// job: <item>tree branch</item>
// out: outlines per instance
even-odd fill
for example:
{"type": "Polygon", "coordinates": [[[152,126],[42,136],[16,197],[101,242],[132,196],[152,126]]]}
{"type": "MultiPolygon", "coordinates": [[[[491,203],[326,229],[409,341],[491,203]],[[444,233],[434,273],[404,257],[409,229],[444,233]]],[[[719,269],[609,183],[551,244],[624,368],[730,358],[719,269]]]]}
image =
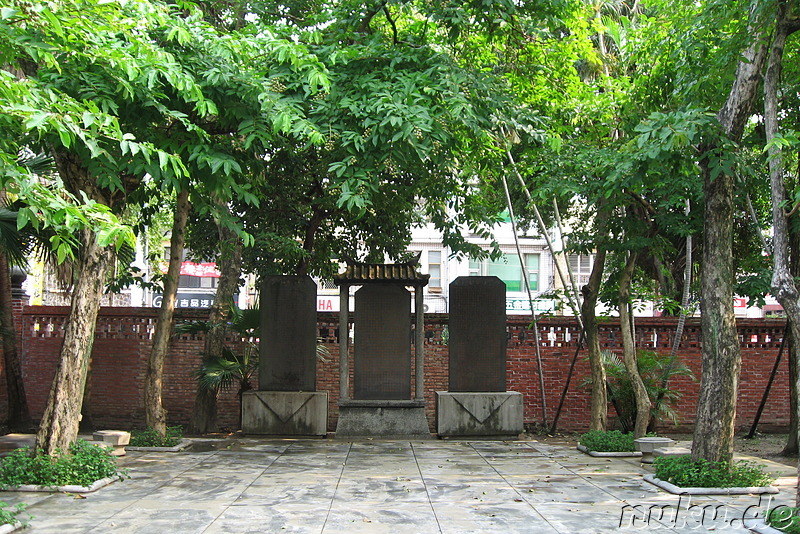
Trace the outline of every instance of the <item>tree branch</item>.
{"type": "Polygon", "coordinates": [[[397,45],[399,41],[398,38],[398,33],[395,21],[392,17],[389,9],[387,5],[383,5],[383,11],[392,29],[393,39],[393,45],[397,45]]]}
{"type": "Polygon", "coordinates": [[[370,25],[372,20],[378,12],[380,12],[386,5],[386,0],[383,0],[374,6],[365,13],[365,16],[358,28],[358,32],[363,33],[372,33],[370,25]]]}

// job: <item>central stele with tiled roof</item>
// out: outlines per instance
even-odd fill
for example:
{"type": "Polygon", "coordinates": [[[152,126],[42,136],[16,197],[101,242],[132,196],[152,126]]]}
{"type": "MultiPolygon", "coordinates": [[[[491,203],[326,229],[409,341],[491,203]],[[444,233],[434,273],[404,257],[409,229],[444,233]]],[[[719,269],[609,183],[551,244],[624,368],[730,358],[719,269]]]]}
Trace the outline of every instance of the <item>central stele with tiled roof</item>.
{"type": "Polygon", "coordinates": [[[418,272],[418,260],[393,264],[349,263],[345,271],[334,277],[334,281],[340,288],[340,368],[339,415],[336,432],[337,438],[354,438],[358,437],[431,438],[425,411],[424,382],[424,309],[422,288],[427,285],[431,275],[418,272]],[[354,331],[354,364],[352,393],[350,385],[350,286],[363,286],[355,292],[354,331]],[[412,332],[411,294],[406,287],[414,287],[414,360],[413,399],[411,374],[412,366],[411,348],[412,332]]]}

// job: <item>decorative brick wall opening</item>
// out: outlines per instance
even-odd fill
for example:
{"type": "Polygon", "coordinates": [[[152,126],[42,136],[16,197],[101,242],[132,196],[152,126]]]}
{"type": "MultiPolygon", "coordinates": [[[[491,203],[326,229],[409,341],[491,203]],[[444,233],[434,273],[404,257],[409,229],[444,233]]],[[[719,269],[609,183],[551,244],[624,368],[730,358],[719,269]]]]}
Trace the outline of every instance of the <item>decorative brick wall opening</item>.
{"type": "MultiPolygon", "coordinates": [[[[157,310],[150,308],[115,308],[102,308],[98,322],[91,369],[91,411],[96,425],[108,428],[138,428],[144,426],[143,383],[157,310]]],[[[68,307],[24,307],[20,314],[20,351],[28,401],[35,419],[41,416],[55,371],[68,307]]],[[[742,350],[742,370],[737,412],[737,427],[748,428],[759,405],[780,346],[785,321],[772,319],[741,319],[737,322],[742,350]]],[[[202,334],[173,336],[165,367],[163,400],[169,424],[187,425],[191,417],[196,388],[193,372],[200,365],[203,342],[202,334]]],[[[526,426],[542,422],[542,405],[535,345],[529,317],[509,316],[507,322],[508,341],[507,390],[523,393],[526,426]]],[[[579,336],[577,324],[569,318],[550,318],[539,321],[540,342],[548,419],[550,424],[560,399],[579,336]]],[[[435,431],[435,392],[448,390],[448,348],[442,335],[447,323],[447,314],[428,314],[425,318],[425,394],[429,424],[435,431]]],[[[676,376],[669,385],[684,394],[675,407],[683,429],[690,429],[694,421],[699,388],[701,343],[699,321],[690,320],[686,326],[679,354],[681,361],[692,369],[698,381],[676,376]]],[[[325,361],[317,361],[317,389],[329,393],[328,430],[334,430],[338,414],[338,314],[321,311],[318,315],[318,335],[330,352],[325,361]]],[[[582,385],[590,372],[585,351],[581,349],[559,421],[559,430],[585,431],[588,425],[589,387],[582,385]]],[[[762,416],[760,429],[769,430],[785,429],[789,422],[789,396],[788,363],[784,356],[762,416]]],[[[637,323],[637,343],[639,348],[669,353],[678,320],[671,318],[638,318],[637,323]]],[[[237,428],[239,411],[236,390],[221,393],[218,412],[221,427],[233,430],[237,428]]],[[[600,326],[602,349],[622,352],[617,320],[608,320],[600,326]]],[[[178,309],[175,314],[178,321],[206,319],[207,311],[178,309]]],[[[6,389],[0,386],[0,411],[6,407],[6,389]]],[[[232,338],[227,341],[234,346],[242,340],[232,338]]],[[[614,410],[609,406],[609,418],[614,419],[614,410]]]]}

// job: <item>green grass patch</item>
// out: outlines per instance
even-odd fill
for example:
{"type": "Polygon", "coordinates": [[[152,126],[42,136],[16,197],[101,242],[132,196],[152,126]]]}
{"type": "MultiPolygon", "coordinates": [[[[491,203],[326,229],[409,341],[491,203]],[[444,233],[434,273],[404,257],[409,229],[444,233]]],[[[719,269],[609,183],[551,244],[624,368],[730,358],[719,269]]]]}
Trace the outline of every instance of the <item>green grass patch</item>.
{"type": "Polygon", "coordinates": [[[131,431],[131,437],[129,446],[136,447],[174,447],[180,443],[183,433],[182,425],[167,427],[165,436],[163,436],[151,427],[144,430],[135,430],[131,431]]]}
{"type": "Polygon", "coordinates": [[[693,461],[689,456],[657,457],[653,463],[656,477],[680,487],[720,488],[741,487],[759,487],[768,486],[775,480],[760,466],[747,461],[729,462],[710,462],[702,459],[693,461]]]}
{"type": "Polygon", "coordinates": [[[70,446],[68,454],[60,451],[54,456],[40,454],[32,455],[29,447],[18,449],[0,461],[0,488],[11,488],[23,485],[36,485],[50,487],[69,485],[88,486],[98,480],[109,477],[124,478],[125,473],[119,470],[109,448],[103,448],[91,445],[81,439],[70,446]]]}
{"type": "Polygon", "coordinates": [[[765,519],[768,525],[789,534],[800,534],[800,508],[785,506],[778,506],[768,511],[765,519]]]}
{"type": "Polygon", "coordinates": [[[623,433],[618,430],[607,431],[593,430],[581,435],[579,443],[591,451],[598,452],[636,452],[634,440],[634,435],[631,433],[623,433]]]}

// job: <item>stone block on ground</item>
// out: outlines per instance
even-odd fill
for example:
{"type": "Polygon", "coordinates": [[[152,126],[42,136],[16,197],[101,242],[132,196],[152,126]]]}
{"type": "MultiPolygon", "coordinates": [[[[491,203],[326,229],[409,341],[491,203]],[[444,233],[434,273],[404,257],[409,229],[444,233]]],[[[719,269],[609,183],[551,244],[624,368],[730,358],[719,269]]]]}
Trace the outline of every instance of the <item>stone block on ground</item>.
{"type": "Polygon", "coordinates": [[[437,392],[437,432],[442,437],[482,436],[487,437],[515,437],[523,432],[523,395],[518,392],[437,392]]]}
{"type": "Polygon", "coordinates": [[[244,433],[249,434],[291,436],[324,436],[327,431],[327,392],[251,391],[243,393],[243,406],[242,429],[244,433]]]}

